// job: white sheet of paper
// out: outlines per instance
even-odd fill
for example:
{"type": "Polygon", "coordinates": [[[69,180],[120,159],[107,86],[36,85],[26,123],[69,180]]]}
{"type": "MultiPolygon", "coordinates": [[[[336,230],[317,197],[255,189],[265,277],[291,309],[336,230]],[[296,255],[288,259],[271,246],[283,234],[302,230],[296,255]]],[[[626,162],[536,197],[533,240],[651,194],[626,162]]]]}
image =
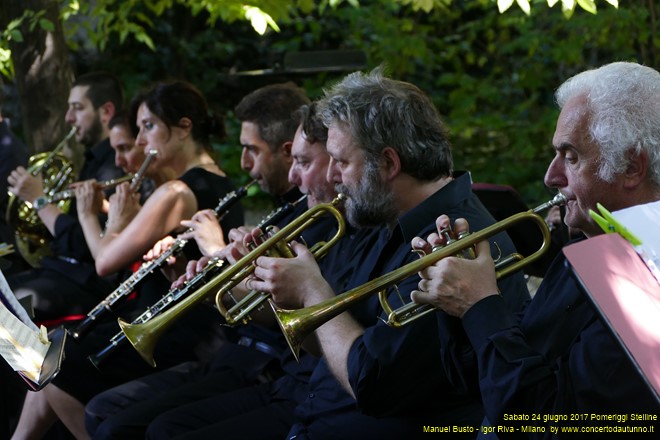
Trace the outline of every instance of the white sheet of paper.
{"type": "Polygon", "coordinates": [[[0,354],[15,371],[22,371],[34,382],[38,381],[43,362],[51,342],[44,343],[40,338],[40,330],[30,319],[9,288],[4,277],[0,271],[0,292],[19,315],[23,312],[27,323],[15,315],[0,300],[0,354]]]}
{"type": "Polygon", "coordinates": [[[613,212],[612,215],[640,240],[643,243],[635,248],[647,265],[659,283],[660,281],[660,201],[656,201],[648,204],[639,205],[613,212]]]}

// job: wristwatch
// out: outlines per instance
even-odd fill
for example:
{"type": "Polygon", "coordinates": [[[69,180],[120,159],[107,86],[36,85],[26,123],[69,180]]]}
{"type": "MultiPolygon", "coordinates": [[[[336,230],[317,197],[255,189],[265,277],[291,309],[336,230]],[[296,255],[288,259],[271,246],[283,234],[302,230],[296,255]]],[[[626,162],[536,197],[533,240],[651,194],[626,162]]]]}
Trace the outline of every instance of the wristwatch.
{"type": "Polygon", "coordinates": [[[35,199],[32,203],[33,208],[38,212],[39,211],[43,208],[50,203],[47,197],[43,196],[40,196],[35,199]]]}

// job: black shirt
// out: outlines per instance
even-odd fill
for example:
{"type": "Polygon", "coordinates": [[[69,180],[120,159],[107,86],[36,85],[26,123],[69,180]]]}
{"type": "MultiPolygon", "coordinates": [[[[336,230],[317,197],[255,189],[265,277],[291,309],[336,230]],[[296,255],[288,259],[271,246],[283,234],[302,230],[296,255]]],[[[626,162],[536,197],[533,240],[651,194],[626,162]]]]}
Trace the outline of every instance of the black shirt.
{"type": "MultiPolygon", "coordinates": [[[[475,358],[458,319],[452,318],[440,312],[401,328],[391,328],[380,320],[382,309],[375,293],[352,308],[350,312],[366,330],[353,344],[349,352],[348,366],[349,380],[358,402],[350,397],[332,375],[324,358],[319,362],[313,373],[307,398],[296,409],[300,422],[291,429],[290,436],[301,438],[395,438],[421,436],[423,425],[472,423],[477,425],[482,417],[475,358]]],[[[471,190],[471,181],[468,173],[456,174],[454,180],[398,219],[394,229],[381,229],[379,239],[357,270],[348,287],[359,286],[379,275],[387,273],[418,258],[411,250],[410,242],[414,236],[424,237],[436,230],[435,219],[445,213],[453,220],[459,217],[466,218],[475,231],[495,222],[471,190]]],[[[503,293],[516,307],[529,297],[521,274],[499,285],[503,293]]],[[[399,293],[406,299],[417,286],[420,277],[415,275],[398,284],[399,293]]],[[[514,248],[505,233],[495,238],[504,254],[514,248]]],[[[392,301],[397,293],[390,288],[387,295],[392,301]]]]}

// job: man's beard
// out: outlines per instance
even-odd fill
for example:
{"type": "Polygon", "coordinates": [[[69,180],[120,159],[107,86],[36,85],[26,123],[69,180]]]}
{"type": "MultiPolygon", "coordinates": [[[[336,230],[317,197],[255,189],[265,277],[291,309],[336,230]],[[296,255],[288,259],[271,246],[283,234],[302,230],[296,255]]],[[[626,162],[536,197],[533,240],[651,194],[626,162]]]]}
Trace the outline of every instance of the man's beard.
{"type": "Polygon", "coordinates": [[[97,116],[93,123],[80,140],[80,143],[87,148],[91,148],[100,142],[103,131],[103,127],[100,120],[100,117],[97,116]]]}
{"type": "Polygon", "coordinates": [[[385,224],[390,225],[397,219],[397,211],[394,200],[394,194],[386,184],[380,178],[377,167],[366,164],[365,167],[364,183],[357,188],[353,189],[349,189],[346,185],[340,184],[336,185],[336,190],[345,194],[348,199],[345,206],[347,219],[351,225],[358,228],[365,227],[375,227],[385,224]]]}

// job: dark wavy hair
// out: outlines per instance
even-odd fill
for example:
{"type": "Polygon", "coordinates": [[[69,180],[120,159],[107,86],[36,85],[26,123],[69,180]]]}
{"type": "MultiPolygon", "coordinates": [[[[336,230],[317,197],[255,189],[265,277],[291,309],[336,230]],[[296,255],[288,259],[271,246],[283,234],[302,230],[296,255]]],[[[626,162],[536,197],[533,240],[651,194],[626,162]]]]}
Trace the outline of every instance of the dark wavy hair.
{"type": "Polygon", "coordinates": [[[224,119],[218,115],[210,112],[207,102],[202,93],[194,86],[186,81],[175,81],[158,83],[146,91],[137,95],[131,102],[131,120],[136,121],[138,108],[144,103],[152,113],[160,119],[169,127],[178,127],[180,122],[181,118],[188,118],[192,123],[192,138],[207,150],[211,149],[211,136],[216,136],[220,139],[224,139],[226,135],[224,119]]]}

